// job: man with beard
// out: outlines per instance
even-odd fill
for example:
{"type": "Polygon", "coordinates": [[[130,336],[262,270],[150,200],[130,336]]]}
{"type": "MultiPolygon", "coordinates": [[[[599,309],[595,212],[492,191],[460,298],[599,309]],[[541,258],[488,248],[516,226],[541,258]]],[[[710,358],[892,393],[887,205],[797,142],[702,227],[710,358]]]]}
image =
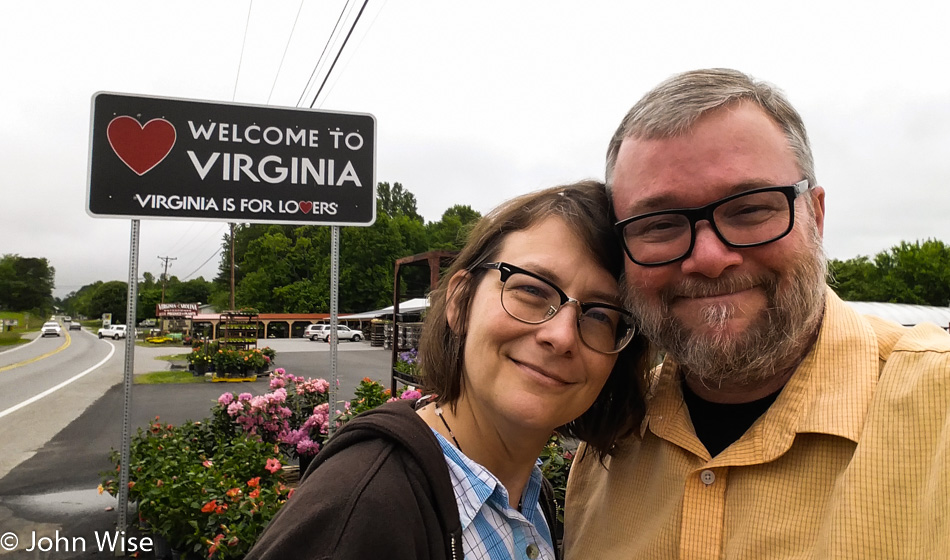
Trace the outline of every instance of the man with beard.
{"type": "Polygon", "coordinates": [[[607,180],[626,253],[627,301],[648,337],[666,352],[666,359],[647,384],[647,412],[638,434],[618,444],[602,463],[580,449],[572,468],[566,502],[566,558],[680,559],[799,559],[938,558],[950,551],[950,336],[934,325],[924,324],[911,329],[851,311],[825,284],[825,259],[822,248],[825,190],[817,184],[809,142],[800,116],[778,89],[733,70],[699,70],[675,76],[651,91],[629,111],[611,141],[607,159],[607,180]]]}

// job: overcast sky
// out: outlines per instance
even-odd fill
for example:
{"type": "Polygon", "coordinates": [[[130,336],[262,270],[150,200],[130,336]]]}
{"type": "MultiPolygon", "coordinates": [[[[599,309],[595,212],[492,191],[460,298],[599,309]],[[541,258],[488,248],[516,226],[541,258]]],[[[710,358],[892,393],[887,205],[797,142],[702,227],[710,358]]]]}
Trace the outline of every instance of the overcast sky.
{"type": "MultiPolygon", "coordinates": [[[[826,190],[825,246],[830,257],[843,259],[875,254],[903,241],[937,238],[949,243],[950,179],[950,3],[943,1],[862,2],[812,1],[773,3],[751,0],[652,2],[435,2],[370,0],[316,106],[321,109],[375,114],[377,124],[377,181],[402,182],[417,198],[421,215],[433,222],[452,204],[467,204],[484,213],[507,197],[587,177],[602,178],[606,143],[624,113],[643,93],[673,73],[701,67],[733,67],[780,86],[803,115],[812,141],[819,182],[826,190]]],[[[56,296],[62,296],[94,281],[128,279],[130,220],[93,218],[85,213],[91,95],[99,91],[279,106],[310,105],[316,90],[306,86],[345,2],[243,0],[138,2],[32,1],[7,4],[0,42],[0,113],[0,253],[47,258],[56,270],[56,296]]],[[[139,272],[161,273],[160,256],[176,257],[168,271],[182,279],[215,277],[224,222],[142,220],[139,272]]],[[[343,20],[355,19],[358,2],[343,20]]]]}

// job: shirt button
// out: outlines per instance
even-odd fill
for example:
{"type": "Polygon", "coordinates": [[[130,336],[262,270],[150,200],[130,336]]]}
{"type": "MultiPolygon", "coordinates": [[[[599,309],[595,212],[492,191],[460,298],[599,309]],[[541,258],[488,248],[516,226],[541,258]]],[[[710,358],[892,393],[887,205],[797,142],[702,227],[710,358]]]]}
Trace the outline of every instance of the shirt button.
{"type": "Polygon", "coordinates": [[[700,477],[701,481],[706,485],[710,485],[714,483],[716,478],[715,474],[712,470],[706,469],[701,472],[700,477]]]}
{"type": "Polygon", "coordinates": [[[540,554],[540,549],[536,544],[532,543],[533,544],[528,545],[526,549],[526,554],[529,559],[534,560],[538,558],[540,554]]]}

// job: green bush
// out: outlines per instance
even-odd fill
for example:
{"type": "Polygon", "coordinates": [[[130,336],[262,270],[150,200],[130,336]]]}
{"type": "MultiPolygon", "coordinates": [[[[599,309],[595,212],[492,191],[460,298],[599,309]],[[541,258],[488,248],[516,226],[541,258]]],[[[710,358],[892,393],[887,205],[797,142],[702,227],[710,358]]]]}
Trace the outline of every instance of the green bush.
{"type": "MultiPolygon", "coordinates": [[[[170,546],[180,551],[193,552],[201,557],[240,558],[248,551],[271,518],[292,493],[277,474],[286,460],[277,447],[242,433],[223,434],[209,422],[187,422],[181,426],[163,425],[157,417],[147,430],[139,429],[132,441],[130,461],[129,499],[137,503],[142,530],[165,537],[170,546]]],[[[105,472],[98,491],[118,495],[119,452],[113,451],[110,457],[116,465],[115,471],[105,472]]]]}

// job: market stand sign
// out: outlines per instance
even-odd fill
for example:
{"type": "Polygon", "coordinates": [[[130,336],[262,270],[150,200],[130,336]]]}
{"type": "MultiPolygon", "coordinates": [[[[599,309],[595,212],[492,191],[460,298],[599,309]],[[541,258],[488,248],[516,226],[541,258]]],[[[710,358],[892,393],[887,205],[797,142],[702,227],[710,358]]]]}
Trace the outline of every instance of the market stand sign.
{"type": "Polygon", "coordinates": [[[192,318],[198,314],[198,303],[156,303],[156,317],[179,317],[192,318]]]}
{"type": "Polygon", "coordinates": [[[371,225],[375,219],[375,118],[371,115],[218,103],[99,92],[93,95],[87,205],[87,212],[94,217],[201,219],[248,223],[286,223],[312,225],[371,225]]]}

